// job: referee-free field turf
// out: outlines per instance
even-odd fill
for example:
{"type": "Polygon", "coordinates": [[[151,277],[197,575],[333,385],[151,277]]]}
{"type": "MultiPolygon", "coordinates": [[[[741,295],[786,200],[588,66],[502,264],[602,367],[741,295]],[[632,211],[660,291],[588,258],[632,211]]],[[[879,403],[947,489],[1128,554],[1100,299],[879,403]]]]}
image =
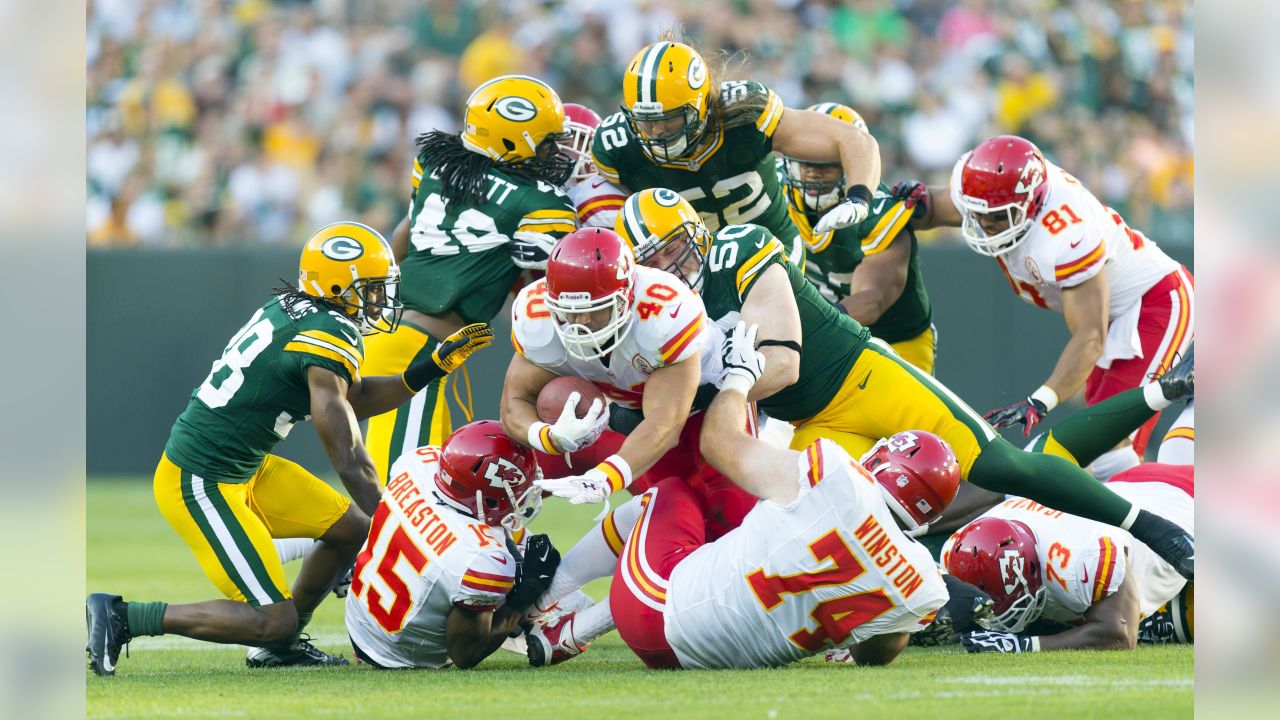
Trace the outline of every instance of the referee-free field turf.
{"type": "MultiPolygon", "coordinates": [[[[212,645],[171,636],[136,639],[114,678],[87,677],[87,711],[93,718],[397,718],[524,720],[528,718],[731,718],[948,718],[1172,718],[1192,716],[1192,650],[1142,647],[1133,652],[1093,652],[970,656],[957,649],[909,649],[888,668],[836,667],[816,658],[781,670],[656,672],[645,670],[613,633],[595,642],[587,653],[559,667],[530,669],[522,656],[501,650],[472,671],[378,671],[362,668],[247,670],[242,647],[212,645]]],[[[166,524],[152,501],[149,478],[94,478],[88,484],[87,589],[121,594],[127,599],[189,602],[219,597],[182,541],[166,524]]],[[[549,500],[536,526],[565,551],[590,525],[596,508],[574,508],[549,500]]],[[[341,601],[331,599],[321,606],[308,630],[321,648],[351,656],[343,627],[341,601]]],[[[587,590],[599,598],[607,588],[599,581],[587,590]]]]}

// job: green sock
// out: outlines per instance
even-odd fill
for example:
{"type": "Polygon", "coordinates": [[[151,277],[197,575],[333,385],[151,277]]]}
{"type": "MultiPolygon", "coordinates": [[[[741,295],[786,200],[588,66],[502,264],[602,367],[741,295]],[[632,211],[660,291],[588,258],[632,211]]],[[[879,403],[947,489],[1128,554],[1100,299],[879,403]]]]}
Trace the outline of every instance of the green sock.
{"type": "Polygon", "coordinates": [[[984,448],[971,468],[968,479],[976,485],[992,491],[1026,497],[1050,508],[1118,527],[1128,518],[1132,504],[1106,487],[1078,466],[1060,457],[1018,450],[1002,438],[997,437],[984,448]]]}
{"type": "Polygon", "coordinates": [[[167,603],[161,602],[125,602],[126,614],[130,634],[135,637],[142,636],[159,636],[165,634],[163,628],[163,619],[167,603]]]}
{"type": "Polygon", "coordinates": [[[1111,449],[1156,414],[1146,403],[1143,388],[1135,388],[1118,394],[1104,401],[1073,414],[1054,425],[1049,435],[1070,453],[1083,466],[1087,466],[1098,457],[1111,449]]]}
{"type": "Polygon", "coordinates": [[[313,617],[313,612],[299,612],[298,628],[297,631],[300,635],[313,617]]]}

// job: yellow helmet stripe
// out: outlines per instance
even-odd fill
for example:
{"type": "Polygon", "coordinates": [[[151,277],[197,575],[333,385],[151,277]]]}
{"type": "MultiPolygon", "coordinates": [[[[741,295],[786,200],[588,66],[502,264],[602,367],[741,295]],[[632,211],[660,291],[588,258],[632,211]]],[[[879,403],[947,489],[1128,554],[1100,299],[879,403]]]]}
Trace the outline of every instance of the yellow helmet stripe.
{"type": "Polygon", "coordinates": [[[822,102],[824,103],[819,103],[811,107],[810,109],[825,114],[832,115],[838,106],[836,103],[830,102],[822,102]]]}
{"type": "Polygon", "coordinates": [[[629,197],[624,203],[622,213],[625,228],[630,241],[633,246],[638,246],[649,238],[650,232],[639,210],[639,203],[643,193],[637,193],[629,197]]]}
{"type": "Polygon", "coordinates": [[[641,102],[655,102],[657,94],[657,77],[661,58],[670,46],[671,42],[659,42],[650,47],[641,63],[637,78],[637,96],[641,102]]]}

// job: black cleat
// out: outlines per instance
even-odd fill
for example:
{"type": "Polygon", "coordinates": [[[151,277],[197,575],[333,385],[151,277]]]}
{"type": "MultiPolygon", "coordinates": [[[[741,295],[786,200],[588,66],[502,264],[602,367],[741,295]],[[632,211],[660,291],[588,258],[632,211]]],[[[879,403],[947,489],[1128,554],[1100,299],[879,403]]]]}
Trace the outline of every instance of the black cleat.
{"type": "Polygon", "coordinates": [[[342,655],[336,656],[323,652],[312,644],[308,635],[302,634],[288,646],[271,648],[259,647],[250,647],[246,656],[246,665],[251,668],[295,666],[345,666],[350,664],[342,655]]]}
{"type": "Polygon", "coordinates": [[[86,600],[86,616],[88,635],[87,651],[90,659],[90,666],[94,673],[101,676],[113,676],[121,651],[132,639],[129,629],[124,603],[121,596],[111,595],[104,593],[93,593],[86,600]]]}
{"type": "Polygon", "coordinates": [[[1166,399],[1170,401],[1176,401],[1184,399],[1190,399],[1194,397],[1194,345],[1183,359],[1162,375],[1157,380],[1166,399]]]}

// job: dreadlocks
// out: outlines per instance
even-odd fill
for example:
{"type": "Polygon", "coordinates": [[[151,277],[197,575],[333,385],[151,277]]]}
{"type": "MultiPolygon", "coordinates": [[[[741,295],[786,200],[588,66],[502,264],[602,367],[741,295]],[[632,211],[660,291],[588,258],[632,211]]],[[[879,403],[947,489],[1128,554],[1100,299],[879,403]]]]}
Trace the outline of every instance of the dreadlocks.
{"type": "Polygon", "coordinates": [[[444,197],[447,201],[475,205],[484,201],[489,190],[488,171],[499,169],[514,180],[523,180],[531,184],[539,180],[539,174],[517,164],[500,162],[464,148],[459,135],[435,130],[420,135],[416,140],[424,173],[434,173],[440,180],[444,197]]]}

